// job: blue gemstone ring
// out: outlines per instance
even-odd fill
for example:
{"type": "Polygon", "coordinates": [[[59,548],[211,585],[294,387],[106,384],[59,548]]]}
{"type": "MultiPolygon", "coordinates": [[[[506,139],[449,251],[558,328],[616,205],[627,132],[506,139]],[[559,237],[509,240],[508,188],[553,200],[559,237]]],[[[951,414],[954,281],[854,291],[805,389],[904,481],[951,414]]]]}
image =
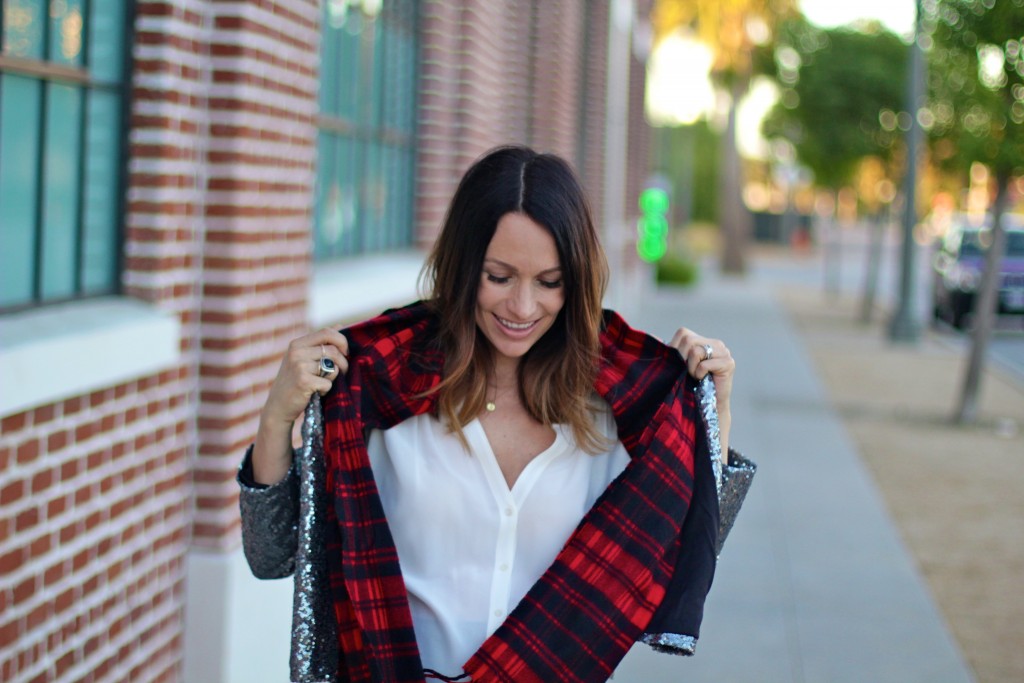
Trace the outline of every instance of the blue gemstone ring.
{"type": "Polygon", "coordinates": [[[333,373],[336,368],[335,362],[331,359],[325,356],[322,356],[319,362],[319,377],[325,377],[333,373]]]}

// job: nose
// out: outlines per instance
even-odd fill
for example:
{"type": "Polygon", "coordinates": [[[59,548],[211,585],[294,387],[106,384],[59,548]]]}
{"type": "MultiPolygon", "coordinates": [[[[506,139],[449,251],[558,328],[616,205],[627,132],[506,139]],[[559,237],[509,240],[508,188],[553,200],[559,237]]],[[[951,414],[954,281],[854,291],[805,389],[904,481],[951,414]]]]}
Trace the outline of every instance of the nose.
{"type": "Polygon", "coordinates": [[[508,305],[510,312],[517,318],[517,322],[525,322],[531,320],[535,311],[536,305],[536,298],[530,283],[520,282],[514,288],[508,305]]]}

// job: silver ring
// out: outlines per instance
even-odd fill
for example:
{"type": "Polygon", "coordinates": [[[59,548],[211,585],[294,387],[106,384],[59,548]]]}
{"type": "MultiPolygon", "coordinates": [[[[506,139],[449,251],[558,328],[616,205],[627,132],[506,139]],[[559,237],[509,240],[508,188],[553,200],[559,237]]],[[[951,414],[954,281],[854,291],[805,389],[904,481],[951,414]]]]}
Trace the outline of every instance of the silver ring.
{"type": "Polygon", "coordinates": [[[322,357],[319,362],[319,377],[325,377],[331,374],[335,371],[335,364],[333,360],[326,357],[322,357]]]}
{"type": "Polygon", "coordinates": [[[325,355],[324,345],[321,343],[321,357],[319,361],[319,377],[325,377],[333,373],[335,369],[335,365],[334,361],[325,355]]]}
{"type": "Polygon", "coordinates": [[[713,348],[711,344],[704,344],[703,347],[705,351],[705,356],[704,361],[711,360],[713,356],[713,348]]]}

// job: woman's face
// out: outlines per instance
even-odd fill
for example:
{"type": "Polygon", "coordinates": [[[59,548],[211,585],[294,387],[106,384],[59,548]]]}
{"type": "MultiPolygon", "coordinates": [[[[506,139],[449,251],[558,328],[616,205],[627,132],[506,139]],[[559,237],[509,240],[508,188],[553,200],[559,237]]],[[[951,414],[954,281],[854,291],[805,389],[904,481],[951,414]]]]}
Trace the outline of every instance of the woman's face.
{"type": "Polygon", "coordinates": [[[476,323],[494,349],[499,359],[519,359],[551,328],[564,304],[564,288],[561,267],[554,238],[547,230],[522,213],[507,213],[499,220],[495,233],[486,251],[478,292],[476,323]]]}

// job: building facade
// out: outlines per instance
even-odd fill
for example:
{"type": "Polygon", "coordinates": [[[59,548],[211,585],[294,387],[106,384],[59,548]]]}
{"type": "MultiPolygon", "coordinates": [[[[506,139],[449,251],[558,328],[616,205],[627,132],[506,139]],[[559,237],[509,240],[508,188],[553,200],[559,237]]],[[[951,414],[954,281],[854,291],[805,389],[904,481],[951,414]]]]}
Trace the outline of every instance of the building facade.
{"type": "Polygon", "coordinates": [[[650,3],[619,0],[2,0],[0,71],[0,678],[4,681],[254,681],[286,678],[291,582],[258,582],[249,575],[240,552],[235,469],[256,428],[259,410],[289,340],[315,327],[344,324],[416,297],[416,276],[462,170],[493,144],[516,142],[559,153],[575,164],[594,203],[620,294],[642,272],[632,255],[633,201],[647,172],[647,129],[643,119],[643,19],[650,3]]]}

